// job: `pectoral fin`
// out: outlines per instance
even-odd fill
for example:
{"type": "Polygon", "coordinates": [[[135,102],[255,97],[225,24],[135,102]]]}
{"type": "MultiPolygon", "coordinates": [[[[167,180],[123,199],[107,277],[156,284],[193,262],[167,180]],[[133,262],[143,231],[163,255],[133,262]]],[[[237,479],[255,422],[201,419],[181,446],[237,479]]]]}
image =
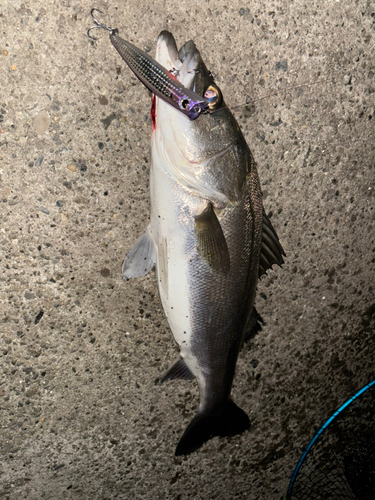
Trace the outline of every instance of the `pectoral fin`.
{"type": "Polygon", "coordinates": [[[126,256],[123,263],[122,270],[123,279],[130,279],[134,277],[146,275],[152,268],[155,263],[156,258],[156,254],[153,242],[152,241],[150,233],[150,227],[149,225],[143,234],[136,242],[126,256]]]}
{"type": "Polygon", "coordinates": [[[228,249],[224,235],[218,219],[214,211],[211,203],[209,203],[202,213],[195,217],[195,231],[197,242],[197,248],[200,255],[214,270],[221,271],[228,273],[230,269],[230,258],[228,249]]]}
{"type": "Polygon", "coordinates": [[[259,277],[266,273],[267,270],[272,268],[272,264],[278,264],[280,267],[284,262],[283,256],[285,256],[285,253],[279,241],[277,234],[270,221],[263,209],[262,241],[261,251],[260,258],[259,273],[259,277]]]}

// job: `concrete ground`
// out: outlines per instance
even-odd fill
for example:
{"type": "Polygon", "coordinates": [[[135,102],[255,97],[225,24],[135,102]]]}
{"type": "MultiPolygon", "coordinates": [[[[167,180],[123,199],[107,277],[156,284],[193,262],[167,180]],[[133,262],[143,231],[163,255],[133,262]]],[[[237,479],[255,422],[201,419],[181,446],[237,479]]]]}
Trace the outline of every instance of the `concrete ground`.
{"type": "Polygon", "coordinates": [[[69,499],[283,499],[296,461],[315,430],[345,399],[374,377],[374,274],[375,8],[373,1],[254,1],[194,0],[177,2],[60,0],[2,0],[0,7],[0,250],[1,355],[0,373],[0,499],[69,499]],[[120,276],[123,258],[147,223],[149,210],[148,187],[151,130],[148,93],[119,58],[103,30],[94,32],[100,41],[93,45],[85,36],[93,6],[106,12],[103,21],[119,29],[121,36],[153,54],[159,31],[169,29],[180,44],[191,38],[196,43],[230,106],[249,102],[235,113],[258,164],[266,207],[287,253],[286,264],[263,277],[258,288],[257,307],[267,324],[240,355],[233,391],[234,400],[249,414],[253,426],[248,433],[229,439],[215,438],[187,458],[174,458],[175,445],[198,406],[196,383],[177,381],[155,386],[155,381],[176,356],[176,348],[159,300],[154,274],[125,283],[120,276]]]}

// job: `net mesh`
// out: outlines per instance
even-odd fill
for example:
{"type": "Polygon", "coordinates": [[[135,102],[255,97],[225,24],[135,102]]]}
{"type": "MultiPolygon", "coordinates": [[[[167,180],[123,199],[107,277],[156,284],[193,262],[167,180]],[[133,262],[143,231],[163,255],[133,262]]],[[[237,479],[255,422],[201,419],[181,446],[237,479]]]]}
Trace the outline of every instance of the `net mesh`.
{"type": "Polygon", "coordinates": [[[359,392],[337,411],[317,433],[302,456],[292,477],[287,496],[287,500],[375,500],[375,380],[359,392]]]}

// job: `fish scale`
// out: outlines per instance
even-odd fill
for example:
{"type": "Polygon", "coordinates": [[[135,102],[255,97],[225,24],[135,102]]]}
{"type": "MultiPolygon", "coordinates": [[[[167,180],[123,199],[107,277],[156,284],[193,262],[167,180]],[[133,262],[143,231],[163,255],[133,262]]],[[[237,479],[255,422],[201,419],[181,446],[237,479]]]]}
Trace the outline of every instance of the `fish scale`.
{"type": "MultiPolygon", "coordinates": [[[[254,302],[255,292],[254,285],[257,281],[262,222],[261,215],[261,201],[259,195],[251,201],[249,196],[235,209],[230,210],[228,216],[223,213],[220,219],[231,256],[238,264],[236,271],[227,275],[219,273],[214,282],[209,271],[204,264],[201,265],[202,287],[196,288],[193,278],[195,270],[191,268],[190,291],[192,298],[192,314],[194,321],[192,339],[192,354],[202,360],[200,367],[208,372],[205,383],[207,396],[201,402],[200,409],[205,412],[214,411],[224,403],[229,397],[238,353],[242,343],[246,324],[254,302]],[[216,313],[213,320],[207,323],[207,311],[211,311],[214,307],[216,313]],[[255,211],[258,215],[255,221],[252,208],[254,204],[259,205],[255,211]],[[217,374],[224,374],[223,378],[217,374]]],[[[259,184],[255,182],[256,188],[248,189],[259,193],[259,184]]],[[[255,169],[252,175],[257,178],[255,169]]]]}

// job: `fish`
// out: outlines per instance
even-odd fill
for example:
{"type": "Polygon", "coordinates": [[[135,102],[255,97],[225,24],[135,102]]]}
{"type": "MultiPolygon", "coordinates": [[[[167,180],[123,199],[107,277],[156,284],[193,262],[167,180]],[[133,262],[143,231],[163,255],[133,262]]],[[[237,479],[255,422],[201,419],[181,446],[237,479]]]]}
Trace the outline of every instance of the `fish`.
{"type": "Polygon", "coordinates": [[[161,382],[176,379],[196,380],[199,391],[199,403],[197,411],[180,438],[175,451],[176,456],[190,454],[215,436],[223,437],[241,434],[250,428],[249,416],[230,398],[238,356],[244,342],[247,329],[258,321],[254,304],[258,279],[275,264],[282,266],[285,254],[278,237],[263,207],[261,187],[256,164],[239,126],[225,102],[222,93],[192,40],[188,41],[178,50],[175,39],[169,31],[162,31],[158,37],[155,60],[178,80],[184,88],[191,90],[209,102],[209,110],[192,120],[155,93],[152,97],[151,115],[152,119],[150,185],[150,223],[123,260],[122,273],[125,280],[145,275],[155,266],[160,299],[171,330],[180,350],[180,355],[161,378],[161,382]]]}

